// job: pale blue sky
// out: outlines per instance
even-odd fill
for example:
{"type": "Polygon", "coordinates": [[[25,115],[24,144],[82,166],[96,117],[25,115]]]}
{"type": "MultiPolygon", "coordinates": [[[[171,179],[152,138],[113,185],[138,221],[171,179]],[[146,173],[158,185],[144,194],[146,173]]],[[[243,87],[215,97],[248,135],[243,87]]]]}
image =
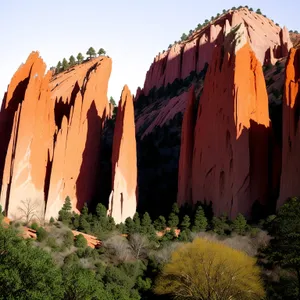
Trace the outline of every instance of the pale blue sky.
{"type": "Polygon", "coordinates": [[[134,95],[138,86],[143,86],[146,72],[157,53],[167,48],[169,44],[180,38],[181,34],[195,28],[197,24],[233,6],[246,5],[255,9],[260,8],[264,14],[282,26],[286,25],[288,29],[295,29],[300,31],[300,21],[299,16],[300,2],[295,0],[274,1],[264,0],[235,1],[213,0],[206,1],[194,0],[186,0],[182,1],[174,0],[114,0],[100,1],[92,0],[88,1],[68,0],[0,0],[0,38],[1,42],[0,53],[2,60],[0,67],[0,102],[12,76],[21,63],[25,61],[31,51],[38,50],[48,67],[56,65],[58,61],[65,57],[68,59],[72,53],[75,57],[79,51],[84,54],[91,45],[97,50],[102,46],[113,60],[113,68],[109,85],[108,97],[112,95],[118,102],[122,87],[126,82],[134,95]]]}

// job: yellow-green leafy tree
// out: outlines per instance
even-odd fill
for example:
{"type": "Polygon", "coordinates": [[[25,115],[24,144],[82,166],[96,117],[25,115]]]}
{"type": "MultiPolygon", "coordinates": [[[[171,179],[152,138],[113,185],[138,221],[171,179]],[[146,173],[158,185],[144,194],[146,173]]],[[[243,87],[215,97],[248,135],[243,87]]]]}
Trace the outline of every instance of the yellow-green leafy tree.
{"type": "Polygon", "coordinates": [[[170,295],[177,299],[219,300],[256,300],[263,299],[265,295],[263,284],[260,275],[260,270],[256,263],[256,259],[251,257],[240,251],[231,248],[221,243],[198,238],[191,243],[185,244],[174,251],[170,262],[166,264],[156,282],[154,290],[156,294],[162,295],[165,294],[170,295]]]}

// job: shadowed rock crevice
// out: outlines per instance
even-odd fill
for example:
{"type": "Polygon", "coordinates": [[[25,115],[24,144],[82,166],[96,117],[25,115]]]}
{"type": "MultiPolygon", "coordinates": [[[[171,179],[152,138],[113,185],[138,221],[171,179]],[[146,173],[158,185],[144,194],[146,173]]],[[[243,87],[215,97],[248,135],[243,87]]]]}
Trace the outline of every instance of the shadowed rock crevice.
{"type": "Polygon", "coordinates": [[[76,197],[77,199],[76,208],[81,209],[85,202],[90,203],[92,199],[94,199],[96,195],[96,186],[101,184],[97,180],[97,174],[99,166],[99,162],[98,157],[95,153],[95,149],[99,149],[100,147],[102,120],[99,116],[97,110],[96,106],[94,100],[88,110],[86,119],[87,125],[87,136],[85,145],[84,150],[82,156],[82,163],[80,169],[78,178],[76,182],[76,197]]]}

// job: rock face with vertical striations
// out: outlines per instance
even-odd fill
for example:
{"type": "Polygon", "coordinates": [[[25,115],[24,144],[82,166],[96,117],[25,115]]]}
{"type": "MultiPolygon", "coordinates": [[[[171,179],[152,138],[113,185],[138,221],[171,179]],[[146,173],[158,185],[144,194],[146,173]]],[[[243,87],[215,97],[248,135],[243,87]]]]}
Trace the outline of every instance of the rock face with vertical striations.
{"type": "Polygon", "coordinates": [[[51,75],[50,73],[44,76],[46,66],[39,56],[37,52],[33,52],[26,61],[15,74],[8,88],[7,96],[1,110],[1,140],[5,140],[3,147],[7,147],[6,156],[2,157],[1,166],[3,166],[2,173],[1,204],[5,209],[10,217],[19,218],[26,214],[25,210],[34,209],[35,217],[42,218],[45,210],[44,191],[44,184],[46,172],[47,160],[47,154],[52,155],[52,139],[54,128],[54,116],[53,107],[50,102],[49,82],[51,75]]]}
{"type": "Polygon", "coordinates": [[[249,44],[261,64],[275,63],[277,59],[286,56],[292,45],[287,29],[278,27],[274,22],[260,14],[250,11],[246,8],[242,8],[237,10],[227,12],[190,36],[188,40],[184,42],[174,44],[170,49],[163,53],[156,56],[146,75],[143,91],[146,96],[153,87],[159,88],[173,82],[177,78],[185,78],[193,71],[200,72],[204,67],[206,63],[210,63],[215,45],[223,44],[224,35],[237,25],[244,24],[246,28],[246,33],[249,44]]]}
{"type": "Polygon", "coordinates": [[[187,203],[192,206],[192,171],[193,159],[194,137],[194,131],[196,119],[196,102],[195,95],[194,86],[192,86],[189,91],[187,105],[184,115],[182,123],[181,145],[180,152],[179,166],[178,179],[178,187],[177,202],[179,206],[185,205],[187,203]]]}
{"type": "Polygon", "coordinates": [[[71,199],[74,211],[79,211],[86,201],[88,203],[94,199],[97,194],[97,189],[101,189],[101,185],[98,181],[99,172],[100,146],[100,138],[105,119],[111,114],[111,109],[107,99],[107,94],[108,82],[111,70],[111,59],[107,58],[98,58],[91,61],[86,65],[82,65],[67,73],[57,77],[52,83],[52,96],[56,103],[57,107],[57,121],[58,130],[50,179],[49,190],[47,199],[46,218],[57,215],[67,196],[71,199]]]}
{"type": "MultiPolygon", "coordinates": [[[[205,79],[203,93],[200,100],[194,132],[194,141],[189,141],[193,136],[191,129],[193,122],[193,117],[189,108],[185,113],[182,131],[182,141],[180,162],[188,161],[192,155],[192,178],[191,189],[192,199],[186,200],[195,203],[199,201],[212,202],[214,213],[219,215],[225,212],[233,219],[239,212],[248,217],[251,215],[252,205],[256,202],[265,205],[268,198],[268,132],[269,128],[268,97],[261,65],[248,43],[244,25],[242,24],[233,29],[226,37],[223,46],[216,48],[205,79]],[[193,154],[190,150],[193,142],[193,154]]],[[[188,179],[190,175],[188,171],[180,167],[179,176],[179,183],[184,178],[185,184],[178,184],[178,203],[183,204],[183,198],[190,195],[186,192],[191,188],[188,179]]]]}
{"type": "Polygon", "coordinates": [[[280,196],[277,205],[279,207],[286,201],[288,197],[300,195],[300,187],[299,183],[300,175],[299,153],[300,149],[300,130],[299,126],[300,106],[300,49],[291,49],[286,66],[285,87],[284,86],[282,122],[283,126],[282,131],[282,167],[280,191],[280,196]]]}
{"type": "Polygon", "coordinates": [[[137,205],[137,199],[136,195],[137,185],[137,158],[136,149],[135,126],[134,119],[133,98],[127,86],[125,85],[119,102],[114,133],[112,156],[112,191],[110,196],[108,214],[113,217],[117,223],[124,222],[127,217],[132,217],[135,213],[137,205]]]}
{"type": "Polygon", "coordinates": [[[107,92],[108,82],[111,70],[111,59],[104,57],[94,59],[53,76],[51,71],[44,75],[46,67],[44,63],[37,52],[33,52],[15,74],[12,79],[2,104],[0,115],[0,132],[1,146],[0,162],[1,194],[0,203],[9,217],[16,219],[23,218],[30,212],[30,218],[48,219],[52,216],[56,217],[67,196],[71,197],[73,210],[79,211],[84,203],[93,200],[101,186],[98,181],[101,133],[105,119],[112,114],[110,105],[107,100],[107,92]]]}

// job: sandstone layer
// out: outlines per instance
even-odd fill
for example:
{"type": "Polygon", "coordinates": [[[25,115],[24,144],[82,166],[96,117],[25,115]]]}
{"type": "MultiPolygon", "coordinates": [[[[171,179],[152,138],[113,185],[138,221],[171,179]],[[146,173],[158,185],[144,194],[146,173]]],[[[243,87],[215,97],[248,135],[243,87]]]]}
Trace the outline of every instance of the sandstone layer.
{"type": "Polygon", "coordinates": [[[290,52],[287,62],[286,69],[282,114],[282,122],[283,126],[282,131],[282,167],[280,191],[280,196],[277,205],[279,207],[286,201],[288,197],[296,196],[300,196],[300,184],[299,186],[300,170],[299,156],[300,146],[300,137],[299,120],[300,112],[299,108],[300,102],[300,49],[293,49],[290,52]]]}
{"type": "MultiPolygon", "coordinates": [[[[189,160],[192,156],[192,180],[191,187],[192,199],[186,200],[195,203],[199,201],[212,202],[214,212],[217,216],[225,212],[233,219],[239,212],[248,217],[251,215],[252,205],[256,202],[265,205],[268,198],[268,133],[269,127],[268,98],[261,64],[255,55],[247,41],[246,27],[242,24],[233,29],[226,37],[223,46],[215,49],[205,80],[203,92],[201,96],[194,133],[193,151],[188,143],[193,143],[184,137],[184,135],[193,136],[191,129],[193,120],[187,120],[192,117],[190,111],[186,111],[184,118],[185,122],[182,131],[182,142],[181,148],[186,150],[181,152],[180,162],[189,160]]],[[[184,198],[180,195],[188,196],[187,192],[189,185],[189,172],[181,169],[179,175],[180,181],[185,183],[178,186],[178,201],[181,205],[184,198]]]]}
{"type": "Polygon", "coordinates": [[[135,128],[134,117],[133,98],[127,86],[125,85],[119,102],[115,125],[113,141],[112,160],[112,191],[109,200],[109,205],[108,214],[113,217],[117,223],[124,222],[127,217],[132,217],[135,213],[137,205],[137,199],[136,195],[137,185],[137,158],[136,147],[135,128]]]}

